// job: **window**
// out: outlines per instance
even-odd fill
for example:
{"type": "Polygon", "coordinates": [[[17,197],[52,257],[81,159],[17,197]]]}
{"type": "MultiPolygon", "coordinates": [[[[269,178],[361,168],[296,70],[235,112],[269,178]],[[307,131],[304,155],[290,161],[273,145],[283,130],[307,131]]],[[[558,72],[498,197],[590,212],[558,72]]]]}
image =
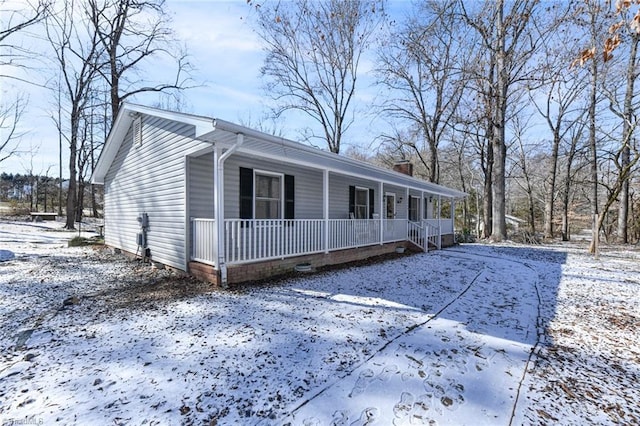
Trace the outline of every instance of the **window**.
{"type": "Polygon", "coordinates": [[[363,187],[349,186],[349,217],[353,219],[368,219],[373,218],[373,214],[375,213],[375,202],[374,191],[375,190],[363,187]]]}
{"type": "Polygon", "coordinates": [[[244,219],[282,219],[295,219],[295,180],[293,175],[284,175],[279,173],[259,171],[249,168],[240,167],[239,174],[239,218],[244,219]]]}
{"type": "Polygon", "coordinates": [[[418,197],[410,196],[409,199],[409,220],[415,222],[419,221],[419,199],[418,197]]]}
{"type": "Polygon", "coordinates": [[[280,175],[263,174],[256,172],[255,175],[255,219],[278,219],[282,218],[282,201],[281,197],[282,191],[282,180],[280,175]]]}
{"type": "Polygon", "coordinates": [[[367,219],[369,210],[369,189],[365,188],[355,187],[355,193],[354,214],[356,219],[367,219]]]}

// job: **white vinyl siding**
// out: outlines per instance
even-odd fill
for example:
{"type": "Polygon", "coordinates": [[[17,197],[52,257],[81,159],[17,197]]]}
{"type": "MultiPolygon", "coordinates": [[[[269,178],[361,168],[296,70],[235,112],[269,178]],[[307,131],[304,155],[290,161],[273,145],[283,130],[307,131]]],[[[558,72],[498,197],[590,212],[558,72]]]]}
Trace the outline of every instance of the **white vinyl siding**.
{"type": "Polygon", "coordinates": [[[374,214],[379,212],[379,184],[378,182],[332,173],[329,174],[329,219],[349,219],[349,187],[353,186],[370,189],[374,189],[374,214]]]}
{"type": "Polygon", "coordinates": [[[214,219],[214,183],[213,154],[209,153],[198,157],[189,157],[189,185],[188,189],[189,193],[189,215],[192,217],[214,219]]]}
{"type": "Polygon", "coordinates": [[[185,234],[186,218],[185,197],[185,155],[202,149],[209,145],[192,139],[194,130],[192,126],[149,116],[143,116],[141,132],[145,140],[139,145],[134,145],[132,128],[124,139],[114,160],[105,176],[105,244],[133,253],[138,252],[136,234],[141,231],[137,218],[143,213],[148,213],[149,223],[147,238],[148,246],[153,260],[184,270],[187,262],[185,234]]]}
{"type": "Polygon", "coordinates": [[[298,166],[238,155],[233,155],[226,160],[224,165],[225,205],[225,219],[239,218],[239,167],[251,168],[258,171],[264,171],[286,175],[292,175],[295,179],[295,219],[309,219],[322,218],[322,172],[298,166]]]}

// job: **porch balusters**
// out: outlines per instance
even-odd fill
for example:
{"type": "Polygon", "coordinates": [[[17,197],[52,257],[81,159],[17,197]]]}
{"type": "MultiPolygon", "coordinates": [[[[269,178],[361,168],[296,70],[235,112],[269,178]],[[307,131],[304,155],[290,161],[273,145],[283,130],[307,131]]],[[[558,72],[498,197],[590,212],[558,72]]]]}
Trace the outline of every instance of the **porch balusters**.
{"type": "MultiPolygon", "coordinates": [[[[408,240],[408,231],[419,235],[425,245],[429,242],[439,248],[441,232],[445,232],[452,225],[438,219],[423,220],[421,227],[411,226],[406,219],[304,219],[260,220],[226,219],[224,225],[224,237],[225,261],[229,264],[245,263],[254,261],[283,258],[359,247],[408,240]]],[[[192,252],[191,259],[203,263],[215,265],[215,250],[212,243],[215,233],[215,219],[192,219],[192,252]]]]}

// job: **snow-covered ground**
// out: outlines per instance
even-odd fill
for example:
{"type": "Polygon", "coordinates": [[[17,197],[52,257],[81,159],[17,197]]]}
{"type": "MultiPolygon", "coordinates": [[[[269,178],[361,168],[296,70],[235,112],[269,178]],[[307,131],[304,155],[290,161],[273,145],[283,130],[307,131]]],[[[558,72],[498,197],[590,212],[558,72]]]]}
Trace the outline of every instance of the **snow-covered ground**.
{"type": "Polygon", "coordinates": [[[0,220],[0,424],[13,424],[180,424],[404,425],[415,424],[640,424],[640,346],[637,335],[640,323],[640,253],[636,248],[606,249],[598,261],[585,254],[585,246],[466,245],[427,254],[405,256],[382,263],[342,269],[224,292],[168,270],[162,270],[92,247],[67,248],[66,241],[78,233],[62,231],[60,222],[35,224],[0,220]]]}

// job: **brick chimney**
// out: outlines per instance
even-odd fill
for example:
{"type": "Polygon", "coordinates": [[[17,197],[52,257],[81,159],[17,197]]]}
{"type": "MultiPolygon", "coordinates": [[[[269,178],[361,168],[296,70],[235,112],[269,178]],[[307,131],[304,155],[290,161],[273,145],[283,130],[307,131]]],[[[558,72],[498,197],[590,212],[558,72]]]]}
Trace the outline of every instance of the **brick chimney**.
{"type": "Polygon", "coordinates": [[[405,174],[409,176],[413,176],[413,164],[408,160],[399,160],[394,164],[393,169],[394,171],[405,174]]]}

